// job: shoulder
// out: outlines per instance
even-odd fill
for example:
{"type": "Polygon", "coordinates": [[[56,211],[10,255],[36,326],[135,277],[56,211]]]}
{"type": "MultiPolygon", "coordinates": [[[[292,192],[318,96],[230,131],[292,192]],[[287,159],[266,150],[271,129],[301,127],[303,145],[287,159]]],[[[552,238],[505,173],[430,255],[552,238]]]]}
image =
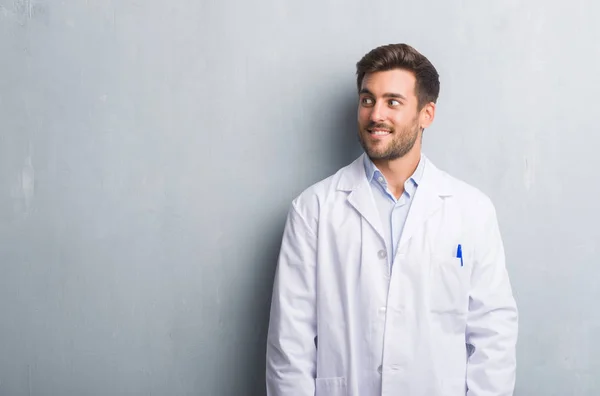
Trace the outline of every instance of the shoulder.
{"type": "Polygon", "coordinates": [[[495,216],[495,207],[491,197],[477,187],[440,169],[436,168],[432,164],[437,174],[443,191],[448,193],[454,203],[461,207],[465,212],[470,213],[476,212],[477,215],[495,216]]]}
{"type": "Polygon", "coordinates": [[[313,184],[304,190],[293,200],[291,209],[299,215],[315,230],[317,226],[319,215],[323,206],[329,201],[341,193],[346,194],[340,187],[350,183],[357,183],[364,174],[363,156],[349,164],[341,168],[334,174],[313,184]]]}
{"type": "Polygon", "coordinates": [[[494,205],[491,198],[485,193],[478,188],[462,180],[450,175],[447,175],[455,190],[455,196],[467,205],[474,205],[477,209],[494,210],[494,205]]]}

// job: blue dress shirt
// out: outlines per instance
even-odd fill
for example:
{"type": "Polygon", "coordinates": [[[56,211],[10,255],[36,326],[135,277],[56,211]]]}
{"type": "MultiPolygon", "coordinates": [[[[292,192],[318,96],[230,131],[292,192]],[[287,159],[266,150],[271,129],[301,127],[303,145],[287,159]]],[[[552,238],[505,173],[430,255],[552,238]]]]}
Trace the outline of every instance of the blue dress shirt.
{"type": "Polygon", "coordinates": [[[381,172],[369,158],[365,155],[365,171],[370,184],[374,201],[378,209],[380,216],[386,243],[388,261],[391,269],[397,249],[413,198],[416,192],[424,170],[424,162],[422,158],[412,176],[408,178],[404,184],[404,191],[398,200],[388,188],[388,184],[384,176],[381,172]]]}

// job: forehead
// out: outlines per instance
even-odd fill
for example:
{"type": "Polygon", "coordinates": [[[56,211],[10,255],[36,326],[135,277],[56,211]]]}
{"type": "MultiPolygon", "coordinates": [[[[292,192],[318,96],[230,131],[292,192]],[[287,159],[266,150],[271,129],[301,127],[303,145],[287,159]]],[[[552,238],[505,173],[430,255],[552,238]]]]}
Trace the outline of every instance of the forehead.
{"type": "Polygon", "coordinates": [[[366,74],[362,82],[361,89],[366,89],[376,96],[383,95],[387,93],[395,93],[400,94],[406,97],[415,96],[415,91],[416,79],[413,72],[402,69],[392,69],[394,70],[383,71],[366,74]]]}

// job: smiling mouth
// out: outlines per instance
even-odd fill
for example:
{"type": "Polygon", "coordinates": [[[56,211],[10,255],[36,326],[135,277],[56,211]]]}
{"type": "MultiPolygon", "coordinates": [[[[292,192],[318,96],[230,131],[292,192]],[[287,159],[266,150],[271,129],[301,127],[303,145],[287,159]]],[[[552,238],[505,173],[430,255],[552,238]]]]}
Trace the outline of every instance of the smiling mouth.
{"type": "Polygon", "coordinates": [[[367,129],[368,133],[375,136],[385,136],[391,134],[391,131],[387,130],[375,129],[367,129]]]}

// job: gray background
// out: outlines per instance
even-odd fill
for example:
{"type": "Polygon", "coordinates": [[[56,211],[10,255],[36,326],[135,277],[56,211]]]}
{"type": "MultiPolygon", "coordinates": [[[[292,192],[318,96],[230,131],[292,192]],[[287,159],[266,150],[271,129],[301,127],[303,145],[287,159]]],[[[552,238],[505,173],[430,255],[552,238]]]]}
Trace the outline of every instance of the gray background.
{"type": "Polygon", "coordinates": [[[548,1],[329,1],[87,0],[0,0],[0,395],[263,395],[264,346],[275,263],[288,204],[301,190],[353,160],[360,152],[355,135],[354,63],[372,47],[393,42],[408,42],[427,55],[440,71],[442,86],[436,122],[426,133],[425,150],[438,166],[481,188],[496,202],[521,319],[517,395],[600,395],[600,320],[598,196],[599,140],[595,120],[600,64],[600,1],[548,1]]]}

